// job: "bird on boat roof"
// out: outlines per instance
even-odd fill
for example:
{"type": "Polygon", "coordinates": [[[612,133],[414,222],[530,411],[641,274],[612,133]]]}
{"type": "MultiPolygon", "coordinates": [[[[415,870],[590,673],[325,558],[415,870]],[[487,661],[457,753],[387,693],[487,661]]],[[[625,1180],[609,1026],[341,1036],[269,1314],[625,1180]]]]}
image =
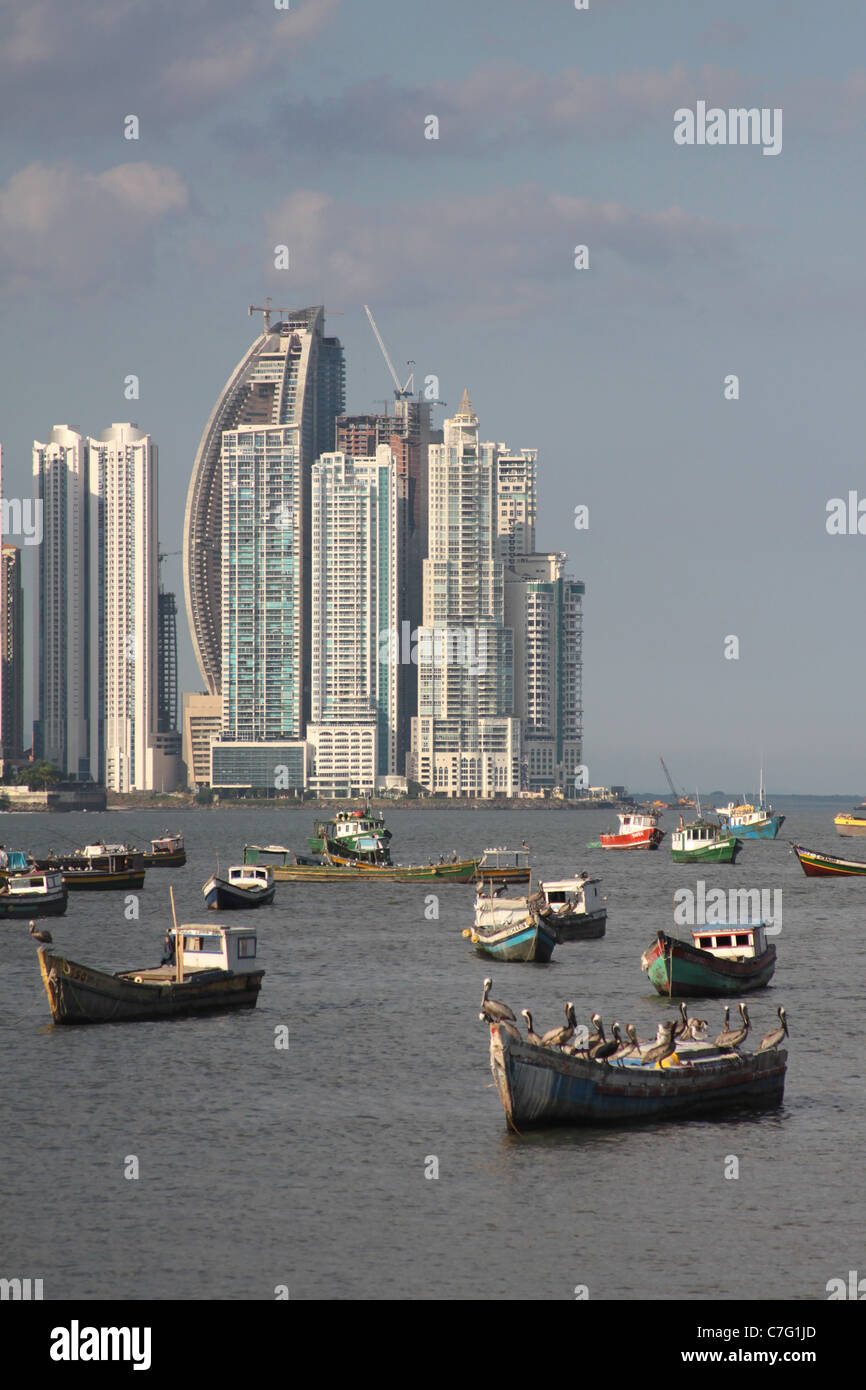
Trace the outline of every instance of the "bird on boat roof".
{"type": "Polygon", "coordinates": [[[550,1047],[560,1047],[569,1041],[574,1034],[576,1026],[576,1018],[574,1012],[574,1005],[572,1001],[565,1003],[566,1026],[552,1029],[542,1035],[542,1045],[550,1047]]]}
{"type": "Polygon", "coordinates": [[[592,1047],[590,1051],[590,1056],[593,1060],[606,1061],[622,1048],[622,1038],[618,1021],[614,1021],[612,1025],[612,1032],[613,1036],[610,1040],[604,1039],[592,1047]]]}
{"type": "Polygon", "coordinates": [[[531,1012],[527,1009],[522,1009],[521,1016],[526,1020],[527,1030],[526,1041],[535,1046],[542,1046],[542,1038],[534,1032],[531,1012]]]}
{"type": "Polygon", "coordinates": [[[44,944],[53,944],[53,938],[50,932],[44,931],[37,931],[35,921],[31,920],[29,924],[29,933],[34,940],[44,944]]]}
{"type": "Polygon", "coordinates": [[[727,1030],[716,1039],[716,1045],[721,1047],[736,1048],[747,1038],[751,1025],[746,1005],[742,1002],[737,1005],[743,1023],[740,1028],[727,1030]]]}
{"type": "Polygon", "coordinates": [[[784,1038],[789,1036],[785,1008],[780,1005],[777,1010],[781,1025],[778,1029],[772,1030],[763,1036],[757,1051],[769,1050],[778,1047],[782,1042],[784,1038]]]}
{"type": "Polygon", "coordinates": [[[511,1009],[503,1003],[488,998],[489,991],[492,986],[492,978],[487,978],[484,982],[484,987],[479,1017],[483,1021],[490,1023],[496,1023],[506,1020],[516,1022],[516,1017],[511,1009]]]}
{"type": "Polygon", "coordinates": [[[676,1042],[674,1035],[676,1020],[668,1020],[660,1025],[663,1036],[662,1040],[642,1054],[642,1062],[653,1065],[660,1062],[675,1052],[676,1042]]]}

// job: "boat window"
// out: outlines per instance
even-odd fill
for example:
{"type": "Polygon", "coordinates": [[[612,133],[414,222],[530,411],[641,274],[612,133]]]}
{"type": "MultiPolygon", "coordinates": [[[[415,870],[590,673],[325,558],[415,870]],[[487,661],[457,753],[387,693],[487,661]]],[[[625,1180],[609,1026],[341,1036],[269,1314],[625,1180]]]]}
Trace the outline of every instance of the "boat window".
{"type": "Polygon", "coordinates": [[[256,955],[256,936],[238,937],[237,944],[237,952],[238,958],[254,958],[256,955]]]}
{"type": "Polygon", "coordinates": [[[716,936],[716,947],[730,947],[734,944],[732,936],[716,936]]]}
{"type": "Polygon", "coordinates": [[[713,942],[712,936],[707,936],[698,938],[698,944],[701,948],[708,949],[712,948],[713,942]]]}
{"type": "Polygon", "coordinates": [[[752,944],[752,939],[749,933],[735,935],[735,944],[739,946],[747,946],[752,944]]]}
{"type": "Polygon", "coordinates": [[[184,936],[184,951],[197,951],[206,953],[221,954],[221,942],[218,936],[208,935],[204,936],[184,936]]]}

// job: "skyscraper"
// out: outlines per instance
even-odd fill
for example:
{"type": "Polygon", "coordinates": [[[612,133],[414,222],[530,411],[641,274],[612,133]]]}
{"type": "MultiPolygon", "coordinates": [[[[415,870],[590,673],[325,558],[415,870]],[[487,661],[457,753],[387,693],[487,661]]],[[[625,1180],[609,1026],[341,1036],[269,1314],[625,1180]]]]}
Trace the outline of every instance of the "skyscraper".
{"type": "Polygon", "coordinates": [[[374,457],[348,457],[342,453],[324,454],[312,469],[312,660],[311,719],[306,736],[317,752],[313,789],[323,794],[373,791],[377,776],[397,774],[400,687],[397,642],[400,589],[406,531],[406,499],[398,485],[397,462],[388,444],[379,444],[374,457]]]}
{"type": "MultiPolygon", "coordinates": [[[[195,652],[210,694],[222,693],[224,644],[223,603],[223,432],[249,426],[272,429],[293,426],[302,488],[300,497],[301,561],[309,559],[309,522],[306,502],[309,471],[318,455],[334,448],[334,421],[344,406],[344,360],[340,340],[324,335],[324,307],[318,306],[295,311],[263,309],[263,330],[236,367],[225,386],[204,429],[194,463],[187,499],[184,534],[184,576],[187,611],[195,652]],[[271,325],[271,313],[285,317],[271,325]]],[[[299,635],[301,655],[308,680],[308,648],[305,626],[299,635]]]]}
{"type": "Polygon", "coordinates": [[[0,571],[0,670],[0,760],[20,758],[23,750],[23,604],[20,548],[5,543],[2,547],[2,567],[0,571]]]}

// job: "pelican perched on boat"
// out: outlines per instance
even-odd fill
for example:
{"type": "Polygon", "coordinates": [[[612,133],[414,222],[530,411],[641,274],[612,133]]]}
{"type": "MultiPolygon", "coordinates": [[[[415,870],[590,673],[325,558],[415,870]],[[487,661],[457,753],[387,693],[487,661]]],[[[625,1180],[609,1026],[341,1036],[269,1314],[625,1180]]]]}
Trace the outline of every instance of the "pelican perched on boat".
{"type": "Polygon", "coordinates": [[[680,1009],[681,1019],[675,1023],[674,1033],[676,1037],[684,1038],[688,1035],[689,1029],[689,1019],[685,1002],[681,1002],[679,1007],[680,1009]]]}
{"type": "Polygon", "coordinates": [[[53,938],[50,932],[38,930],[37,931],[35,921],[31,920],[29,924],[29,933],[33,939],[42,944],[53,944],[53,938]]]}
{"type": "Polygon", "coordinates": [[[730,1026],[730,1005],[724,1005],[724,1022],[722,1031],[715,1040],[715,1046],[726,1046],[725,1040],[729,1034],[733,1031],[730,1026]]]}
{"type": "Polygon", "coordinates": [[[522,1009],[521,1016],[526,1020],[527,1028],[526,1041],[535,1046],[542,1046],[542,1039],[538,1034],[534,1032],[531,1012],[527,1009],[522,1009]]]}
{"type": "Polygon", "coordinates": [[[769,1050],[778,1047],[789,1034],[786,1019],[786,1011],[784,1007],[779,1005],[777,1011],[781,1026],[765,1034],[761,1041],[757,1051],[769,1050]]]}
{"type": "Polygon", "coordinates": [[[677,1025],[676,1020],[666,1020],[660,1027],[664,1036],[661,1041],[642,1054],[642,1062],[653,1065],[661,1062],[666,1058],[674,1053],[676,1047],[675,1030],[677,1025]]]}
{"type": "Polygon", "coordinates": [[[618,1021],[613,1021],[612,1030],[613,1037],[609,1040],[605,1039],[594,1045],[590,1051],[590,1057],[594,1060],[604,1061],[610,1058],[622,1048],[622,1038],[618,1021]]]}
{"type": "Polygon", "coordinates": [[[631,1044],[630,1052],[636,1052],[640,1055],[642,1043],[633,1024],[631,1023],[626,1025],[626,1032],[631,1044]]]}
{"type": "Polygon", "coordinates": [[[550,1047],[560,1047],[570,1041],[575,1032],[576,1024],[576,1019],[574,1011],[574,1005],[571,1000],[565,1004],[566,1026],[549,1030],[541,1037],[542,1045],[550,1047]]]}
{"type": "Polygon", "coordinates": [[[742,1026],[737,1029],[731,1029],[721,1034],[716,1041],[716,1045],[729,1048],[737,1048],[744,1042],[751,1028],[747,1007],[744,1003],[739,1003],[738,1008],[742,1021],[742,1026]]]}
{"type": "Polygon", "coordinates": [[[490,1023],[497,1023],[507,1020],[516,1023],[516,1017],[511,1009],[503,1003],[488,998],[492,984],[492,978],[487,978],[484,982],[484,987],[479,1017],[483,1021],[490,1023]]]}
{"type": "Polygon", "coordinates": [[[685,1036],[684,1040],[689,1038],[696,1042],[706,1042],[708,1039],[708,1020],[690,1017],[688,1021],[689,1025],[688,1033],[685,1036]]]}

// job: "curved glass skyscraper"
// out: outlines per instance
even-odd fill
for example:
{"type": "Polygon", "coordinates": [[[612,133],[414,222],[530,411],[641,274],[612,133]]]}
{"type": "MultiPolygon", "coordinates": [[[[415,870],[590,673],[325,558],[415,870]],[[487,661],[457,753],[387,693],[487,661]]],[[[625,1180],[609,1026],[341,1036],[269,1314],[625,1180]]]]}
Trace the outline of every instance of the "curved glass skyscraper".
{"type": "MultiPolygon", "coordinates": [[[[205,427],[196,455],[187,500],[184,534],[184,577],[187,612],[197,659],[210,694],[223,694],[223,659],[225,634],[223,620],[224,543],[223,470],[223,434],[254,426],[262,431],[281,426],[291,427],[300,467],[301,490],[298,499],[302,572],[309,576],[310,535],[309,480],[311,467],[319,455],[335,448],[335,418],[344,408],[344,357],[339,339],[324,336],[325,311],[322,305],[294,311],[264,310],[264,329],[230,376],[205,427]],[[271,314],[283,316],[272,325],[271,314]]],[[[294,615],[299,637],[298,656],[301,668],[294,673],[308,701],[309,672],[308,609],[309,579],[305,580],[305,613],[294,615]]]]}

